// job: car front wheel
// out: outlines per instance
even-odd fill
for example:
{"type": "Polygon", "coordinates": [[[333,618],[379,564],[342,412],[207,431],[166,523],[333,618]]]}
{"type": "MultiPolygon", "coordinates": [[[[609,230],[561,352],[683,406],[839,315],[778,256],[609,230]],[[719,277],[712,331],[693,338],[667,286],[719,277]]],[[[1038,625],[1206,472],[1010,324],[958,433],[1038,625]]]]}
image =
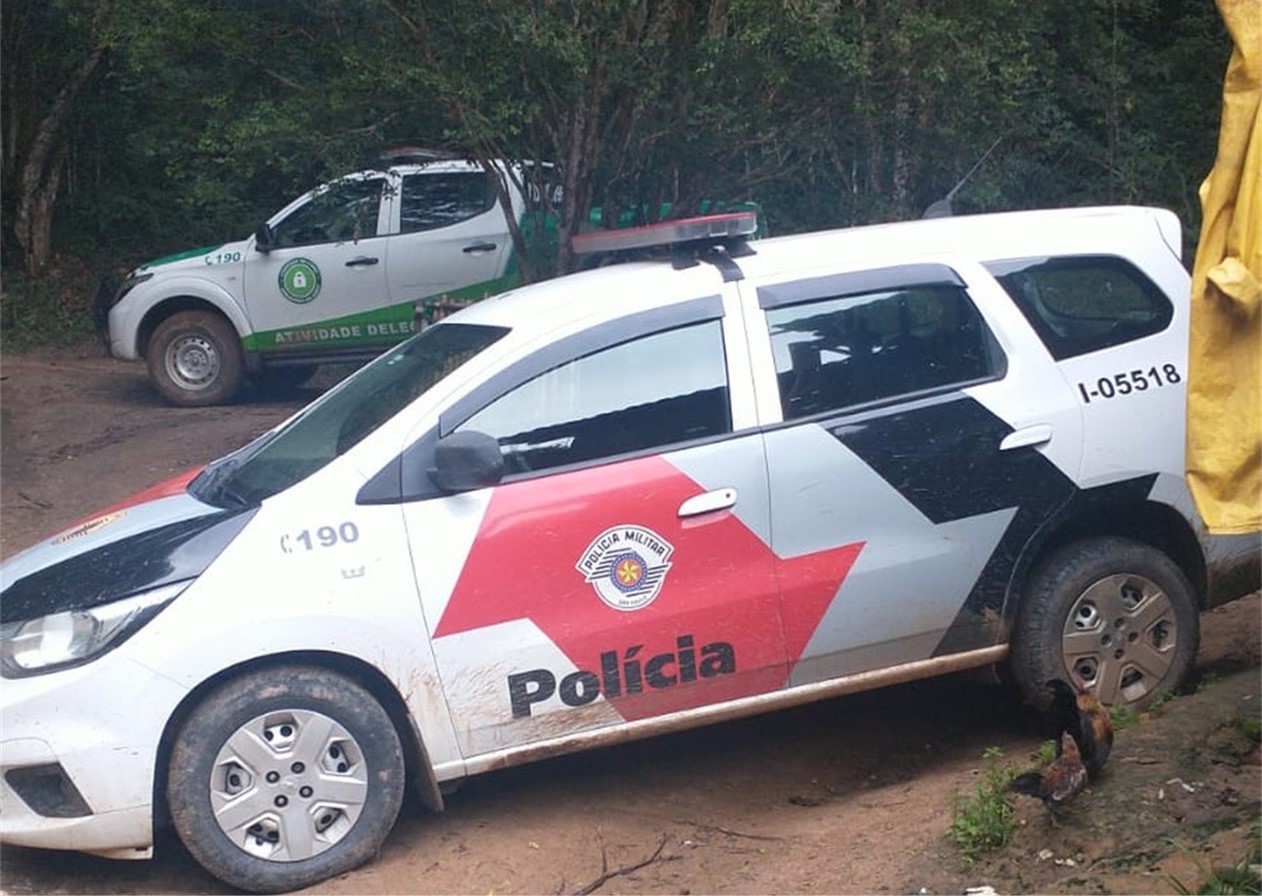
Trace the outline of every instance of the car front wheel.
{"type": "Polygon", "coordinates": [[[1097,538],[1069,544],[1044,559],[1033,575],[1014,629],[1011,661],[1014,678],[1028,701],[1041,708],[1049,701],[1045,683],[1054,677],[1093,691],[1102,703],[1140,710],[1180,685],[1191,670],[1198,648],[1199,620],[1192,586],[1176,564],[1151,546],[1124,538],[1097,538]]]}
{"type": "Polygon", "coordinates": [[[170,316],[155,329],[146,349],[146,356],[150,378],[163,397],[173,404],[181,406],[205,406],[226,403],[236,396],[244,380],[244,360],[239,340],[233,326],[220,315],[210,311],[183,311],[170,316]]]}
{"type": "Polygon", "coordinates": [[[170,758],[167,794],[173,824],[192,856],[213,875],[236,887],[255,892],[278,892],[305,887],[358,866],[376,854],[396,819],[404,791],[404,760],[400,742],[390,718],[369,692],[349,679],[320,668],[290,666],[249,673],[218,687],[193,710],[176,735],[170,758]]]}

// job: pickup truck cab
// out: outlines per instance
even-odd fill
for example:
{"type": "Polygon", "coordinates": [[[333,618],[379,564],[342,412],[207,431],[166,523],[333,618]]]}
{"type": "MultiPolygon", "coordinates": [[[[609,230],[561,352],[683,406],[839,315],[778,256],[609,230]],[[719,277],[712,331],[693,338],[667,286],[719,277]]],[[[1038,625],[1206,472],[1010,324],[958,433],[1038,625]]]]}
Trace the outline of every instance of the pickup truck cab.
{"type": "Polygon", "coordinates": [[[278,211],[245,240],[196,249],[151,261],[133,270],[118,289],[98,296],[97,327],[113,356],[146,361],[153,384],[169,402],[189,407],[229,402],[249,375],[297,384],[323,362],[367,360],[413,333],[418,302],[447,299],[456,305],[506,289],[519,279],[506,213],[520,222],[532,204],[515,185],[521,178],[506,177],[508,210],[499,199],[499,176],[470,161],[441,159],[352,174],[312,190],[278,211]]]}
{"type": "Polygon", "coordinates": [[[1031,703],[1047,703],[1046,682],[1059,678],[1111,705],[1141,709],[1186,680],[1198,651],[1199,612],[1258,588],[1258,539],[1208,535],[1183,479],[1189,291],[1176,216],[1158,208],[1090,208],[945,218],[746,242],[740,214],[582,238],[576,252],[665,243],[656,255],[527,286],[475,303],[423,329],[242,450],[94,516],[0,565],[0,773],[0,841],[133,857],[152,850],[155,824],[168,818],[199,863],[237,888],[271,892],[309,886],[369,859],[380,849],[409,785],[437,811],[454,781],[507,766],[959,670],[1005,665],[1031,703]]]}

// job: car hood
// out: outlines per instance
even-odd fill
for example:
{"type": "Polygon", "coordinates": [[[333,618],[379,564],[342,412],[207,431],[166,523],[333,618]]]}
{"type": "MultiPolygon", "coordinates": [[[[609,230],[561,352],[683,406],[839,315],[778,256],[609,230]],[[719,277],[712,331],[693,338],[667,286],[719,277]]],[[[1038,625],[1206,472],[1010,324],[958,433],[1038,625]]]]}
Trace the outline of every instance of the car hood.
{"type": "Polygon", "coordinates": [[[134,271],[136,275],[155,272],[155,269],[161,268],[163,273],[180,270],[195,270],[204,268],[213,263],[211,257],[236,252],[244,256],[248,243],[247,239],[235,242],[211,245],[190,249],[144,262],[134,271]]]}
{"type": "Polygon", "coordinates": [[[210,564],[252,517],[256,508],[226,510],[205,504],[188,493],[187,485],[201,470],[194,470],[141,492],[86,519],[24,551],[0,566],[0,622],[11,622],[62,611],[99,605],[159,586],[196,577],[210,564]]]}

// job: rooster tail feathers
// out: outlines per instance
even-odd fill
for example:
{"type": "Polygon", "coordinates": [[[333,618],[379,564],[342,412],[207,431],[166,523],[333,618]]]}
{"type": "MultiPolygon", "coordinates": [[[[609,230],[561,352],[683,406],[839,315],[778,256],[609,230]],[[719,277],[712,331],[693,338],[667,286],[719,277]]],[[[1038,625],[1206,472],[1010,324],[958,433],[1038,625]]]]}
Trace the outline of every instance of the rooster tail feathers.
{"type": "Polygon", "coordinates": [[[1009,788],[1012,792],[1042,799],[1046,796],[1045,785],[1042,775],[1038,772],[1026,772],[1015,777],[1009,784],[1009,788]]]}

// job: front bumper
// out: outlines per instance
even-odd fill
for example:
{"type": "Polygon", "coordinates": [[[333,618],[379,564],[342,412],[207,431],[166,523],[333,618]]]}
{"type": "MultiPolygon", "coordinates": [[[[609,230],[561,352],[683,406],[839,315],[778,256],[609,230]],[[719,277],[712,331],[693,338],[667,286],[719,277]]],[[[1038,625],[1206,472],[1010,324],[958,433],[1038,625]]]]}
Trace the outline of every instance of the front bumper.
{"type": "Polygon", "coordinates": [[[152,847],[154,784],[158,747],[164,726],[186,692],[181,687],[116,653],[84,666],[31,678],[5,681],[0,702],[3,732],[0,742],[0,842],[26,846],[144,857],[152,847]]]}

